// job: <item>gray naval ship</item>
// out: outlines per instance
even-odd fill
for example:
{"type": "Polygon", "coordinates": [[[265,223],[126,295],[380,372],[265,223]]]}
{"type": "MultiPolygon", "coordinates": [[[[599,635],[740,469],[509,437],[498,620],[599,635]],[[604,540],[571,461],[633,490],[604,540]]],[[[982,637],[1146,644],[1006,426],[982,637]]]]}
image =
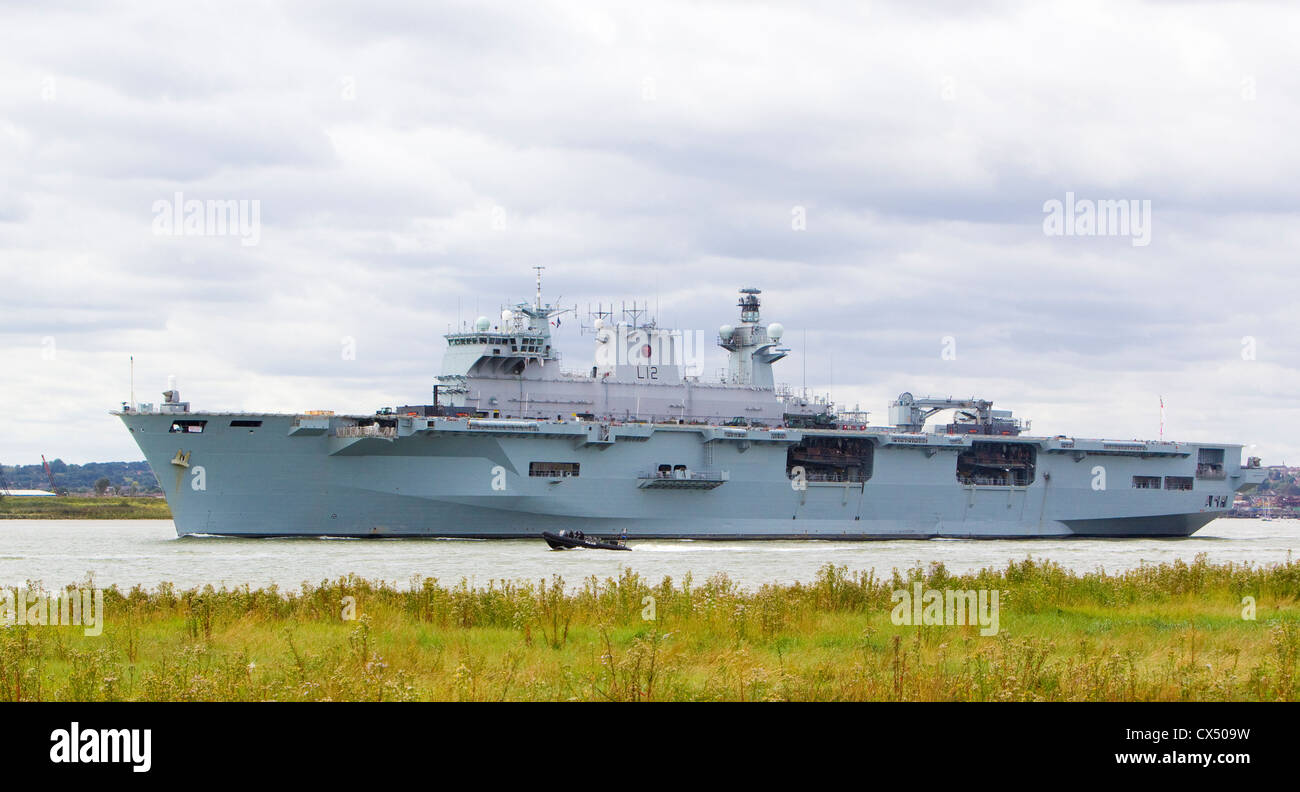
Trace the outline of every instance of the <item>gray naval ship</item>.
{"type": "Polygon", "coordinates": [[[1031,436],[1019,420],[983,399],[917,398],[905,392],[890,406],[888,426],[871,426],[863,413],[838,411],[830,400],[776,385],[772,366],[787,355],[780,323],[763,324],[758,289],[741,291],[738,323],[722,325],[715,340],[727,353],[727,369],[714,381],[703,380],[692,334],[658,328],[633,309],[616,322],[612,311],[599,311],[586,331],[594,336],[594,364],[580,371],[564,370],[550,331],[570,309],[542,303],[539,271],[537,298],[449,333],[442,371],[432,389],[432,404],[402,406],[364,415],[249,413],[192,410],[171,382],[160,404],[126,405],[118,412],[163,485],[180,535],[522,538],[565,529],[632,538],[769,539],[995,538],[1188,536],[1232,508],[1234,493],[1254,487],[1265,477],[1256,457],[1241,465],[1241,445],[1031,436]],[[927,428],[930,416],[953,409],[952,422],[927,428]]]}

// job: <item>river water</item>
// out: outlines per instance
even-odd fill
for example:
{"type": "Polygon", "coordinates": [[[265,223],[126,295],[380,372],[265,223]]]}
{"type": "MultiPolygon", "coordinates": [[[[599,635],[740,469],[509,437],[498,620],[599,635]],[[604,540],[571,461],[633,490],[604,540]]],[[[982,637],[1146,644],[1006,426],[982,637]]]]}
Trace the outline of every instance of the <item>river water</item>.
{"type": "Polygon", "coordinates": [[[593,574],[605,579],[630,567],[654,584],[667,575],[678,581],[689,571],[697,582],[721,571],[744,587],[809,580],[829,561],[854,571],[874,569],[879,575],[941,561],[954,573],[1002,566],[1027,558],[1050,559],[1076,571],[1119,571],[1143,564],[1187,560],[1205,552],[1211,562],[1283,562],[1300,546],[1300,520],[1219,519],[1185,539],[1043,540],[756,541],[633,541],[634,552],[576,550],[551,552],[542,540],[328,539],[245,539],[210,537],[177,538],[171,521],[0,520],[0,587],[13,587],[32,581],[51,587],[83,582],[92,574],[95,585],[152,588],[164,580],[184,589],[205,584],[260,587],[275,583],[284,589],[352,573],[404,587],[417,575],[453,584],[464,578],[479,586],[498,579],[533,580],[558,574],[571,584],[593,574]]]}

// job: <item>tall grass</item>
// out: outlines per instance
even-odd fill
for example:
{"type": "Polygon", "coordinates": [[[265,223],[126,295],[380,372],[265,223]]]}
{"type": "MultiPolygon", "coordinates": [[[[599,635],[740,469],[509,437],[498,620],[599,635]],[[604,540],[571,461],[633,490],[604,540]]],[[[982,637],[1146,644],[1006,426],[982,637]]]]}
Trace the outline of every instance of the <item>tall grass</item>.
{"type": "Polygon", "coordinates": [[[129,519],[171,519],[171,513],[166,500],[160,497],[100,497],[68,495],[55,497],[33,497],[11,496],[0,498],[0,519],[99,519],[106,520],[129,519]]]}
{"type": "Polygon", "coordinates": [[[651,584],[630,570],[610,579],[497,581],[478,587],[416,577],[405,587],[349,576],[287,591],[270,588],[110,589],[105,594],[106,625],[102,637],[85,637],[79,627],[16,626],[0,630],[0,700],[1044,700],[1296,700],[1300,655],[1300,562],[1272,565],[1212,564],[1200,556],[1193,562],[1146,566],[1119,574],[1070,572],[1053,563],[1030,561],[953,576],[941,564],[880,577],[827,564],[811,583],[743,589],[721,574],[699,584],[690,577],[651,584]],[[919,580],[929,589],[999,589],[1001,632],[985,638],[977,626],[914,627],[893,625],[891,593],[919,580]],[[1258,603],[1255,621],[1241,617],[1247,595],[1258,603]],[[359,619],[343,620],[345,598],[353,598],[359,619]]]}

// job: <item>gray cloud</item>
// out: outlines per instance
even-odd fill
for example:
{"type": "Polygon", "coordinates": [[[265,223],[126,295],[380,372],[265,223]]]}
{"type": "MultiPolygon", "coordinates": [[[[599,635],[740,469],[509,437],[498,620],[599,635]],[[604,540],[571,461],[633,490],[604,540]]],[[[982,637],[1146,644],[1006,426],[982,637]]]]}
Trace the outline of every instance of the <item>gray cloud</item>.
{"type": "MultiPolygon", "coordinates": [[[[363,411],[425,397],[440,360],[446,328],[532,294],[532,264],[546,265],[546,291],[570,304],[646,299],[665,323],[708,332],[733,318],[735,289],[757,285],[794,350],[781,376],[809,386],[876,413],[901,391],[987,396],[1033,420],[1036,432],[1122,437],[1155,435],[1163,395],[1169,435],[1250,443],[1269,460],[1300,457],[1292,425],[1300,386],[1293,251],[1298,249],[1300,84],[1289,35],[1300,13],[1285,4],[1088,4],[726,3],[611,4],[384,3],[357,6],[311,3],[198,7],[160,17],[150,5],[43,4],[39,12],[7,6],[0,53],[0,460],[139,458],[139,453],[106,411],[128,397],[128,355],[136,355],[136,398],[150,400],[171,372],[196,405],[250,409],[363,411]],[[1155,214],[1151,245],[1135,248],[1127,238],[1044,236],[1043,203],[1071,192],[1083,199],[1150,199],[1155,214]],[[194,199],[259,201],[260,243],[248,248],[233,237],[155,236],[152,206],[180,192],[194,199]],[[943,337],[956,339],[957,360],[939,358],[943,337]],[[357,360],[340,358],[343,337],[356,340],[357,360]],[[1245,336],[1257,343],[1257,360],[1240,357],[1245,336]],[[794,211],[806,213],[807,230],[791,229],[794,211]]],[[[557,336],[570,368],[586,365],[589,341],[568,321],[557,336]]]]}

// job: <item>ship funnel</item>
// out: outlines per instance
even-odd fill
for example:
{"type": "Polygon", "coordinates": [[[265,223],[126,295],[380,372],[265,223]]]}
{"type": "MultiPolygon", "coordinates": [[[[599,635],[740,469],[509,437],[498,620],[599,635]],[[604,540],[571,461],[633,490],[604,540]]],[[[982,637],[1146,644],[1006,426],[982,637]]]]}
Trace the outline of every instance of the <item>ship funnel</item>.
{"type": "Polygon", "coordinates": [[[167,377],[167,385],[166,389],[163,393],[164,399],[164,404],[180,404],[180,398],[179,393],[176,387],[176,377],[174,374],[167,377]]]}

